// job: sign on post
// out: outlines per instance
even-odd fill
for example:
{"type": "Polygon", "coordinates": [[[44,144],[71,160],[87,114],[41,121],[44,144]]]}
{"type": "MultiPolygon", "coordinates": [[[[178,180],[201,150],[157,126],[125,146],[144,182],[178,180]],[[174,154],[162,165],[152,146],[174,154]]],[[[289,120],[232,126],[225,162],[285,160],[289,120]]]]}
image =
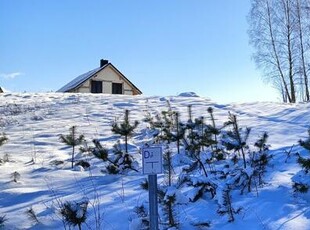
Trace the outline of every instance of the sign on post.
{"type": "Polygon", "coordinates": [[[142,149],[142,158],[143,170],[143,174],[148,174],[149,190],[149,202],[150,224],[149,226],[150,230],[158,230],[158,213],[157,182],[157,174],[163,173],[162,154],[162,148],[160,147],[148,147],[142,149]]]}
{"type": "Polygon", "coordinates": [[[154,174],[159,174],[163,173],[162,153],[162,148],[160,147],[148,147],[142,149],[142,158],[143,170],[143,174],[151,175],[154,174]]]}

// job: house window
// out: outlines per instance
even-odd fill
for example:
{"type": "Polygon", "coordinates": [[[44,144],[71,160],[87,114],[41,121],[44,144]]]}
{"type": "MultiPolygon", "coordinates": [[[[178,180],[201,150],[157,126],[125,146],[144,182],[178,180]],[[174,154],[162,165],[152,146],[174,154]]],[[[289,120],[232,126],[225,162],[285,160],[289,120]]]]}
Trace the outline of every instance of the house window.
{"type": "Polygon", "coordinates": [[[91,93],[100,93],[104,92],[102,90],[102,81],[91,81],[91,93]]]}
{"type": "Polygon", "coordinates": [[[123,94],[123,85],[120,83],[112,83],[112,94],[123,94]]]}

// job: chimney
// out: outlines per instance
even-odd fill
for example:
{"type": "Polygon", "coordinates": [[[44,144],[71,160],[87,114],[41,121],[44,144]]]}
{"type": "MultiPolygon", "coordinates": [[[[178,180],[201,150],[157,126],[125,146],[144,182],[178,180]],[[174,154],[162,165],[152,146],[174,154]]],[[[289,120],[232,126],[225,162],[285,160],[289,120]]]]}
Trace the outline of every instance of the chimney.
{"type": "Polygon", "coordinates": [[[100,67],[102,67],[109,63],[108,60],[102,59],[100,61],[100,67]]]}

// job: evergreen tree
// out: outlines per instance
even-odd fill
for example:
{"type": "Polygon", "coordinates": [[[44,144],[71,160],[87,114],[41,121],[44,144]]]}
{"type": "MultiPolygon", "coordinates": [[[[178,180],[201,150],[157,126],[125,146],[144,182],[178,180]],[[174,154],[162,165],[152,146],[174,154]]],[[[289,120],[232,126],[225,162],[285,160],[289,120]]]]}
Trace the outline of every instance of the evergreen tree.
{"type": "Polygon", "coordinates": [[[126,153],[128,153],[128,146],[127,141],[128,143],[128,137],[130,137],[133,133],[134,129],[138,126],[139,122],[137,121],[135,121],[133,125],[130,124],[129,119],[129,110],[125,110],[124,122],[123,120],[123,122],[119,124],[115,122],[112,126],[112,131],[116,134],[120,134],[118,135],[124,136],[125,142],[126,153]]]}
{"type": "Polygon", "coordinates": [[[263,176],[266,170],[266,168],[270,159],[272,156],[268,155],[269,147],[269,146],[267,143],[268,137],[269,137],[267,133],[265,132],[259,140],[255,142],[254,146],[258,148],[259,151],[258,152],[254,152],[252,153],[251,162],[251,166],[254,170],[255,175],[259,178],[258,179],[260,185],[263,184],[263,176]]]}
{"type": "Polygon", "coordinates": [[[76,130],[76,126],[72,126],[69,130],[69,134],[67,135],[60,135],[59,140],[67,145],[72,147],[72,160],[71,158],[72,168],[73,168],[74,163],[75,147],[81,144],[84,140],[84,136],[82,135],[77,136],[76,130]]]}
{"type": "Polygon", "coordinates": [[[165,223],[170,227],[168,228],[177,227],[177,223],[174,211],[174,207],[176,204],[176,196],[175,191],[176,193],[176,188],[172,186],[170,187],[168,186],[164,188],[163,187],[158,189],[158,193],[159,201],[162,206],[162,209],[164,214],[164,218],[165,218],[167,222],[165,223]]]}
{"type": "MultiPolygon", "coordinates": [[[[308,174],[309,171],[310,169],[310,158],[299,157],[298,162],[308,174]]],[[[301,145],[302,147],[310,152],[310,129],[309,127],[308,132],[309,137],[304,141],[303,140],[299,140],[300,147],[301,145]]]]}
{"type": "Polygon", "coordinates": [[[226,140],[223,141],[223,143],[227,149],[228,150],[233,150],[242,154],[244,168],[246,168],[246,164],[245,151],[248,147],[247,144],[247,140],[249,136],[251,129],[247,127],[244,133],[242,133],[242,129],[239,128],[239,126],[236,115],[229,113],[229,120],[226,124],[226,125],[230,125],[232,126],[232,130],[227,132],[226,135],[226,140]]]}
{"type": "MultiPolygon", "coordinates": [[[[310,171],[310,159],[309,155],[306,157],[299,156],[298,161],[302,168],[302,170],[300,171],[292,178],[294,183],[293,186],[294,190],[302,193],[306,193],[309,191],[310,185],[310,175],[309,177],[310,171]]],[[[308,131],[308,138],[305,140],[299,140],[299,144],[310,153],[310,128],[308,131]]]]}
{"type": "MultiPolygon", "coordinates": [[[[307,158],[299,157],[298,162],[303,168],[308,173],[310,169],[310,158],[307,158]]],[[[308,133],[309,136],[305,141],[301,140],[299,142],[299,144],[310,153],[310,130],[309,128],[308,133]]]]}
{"type": "Polygon", "coordinates": [[[232,222],[235,220],[234,215],[239,213],[241,210],[241,208],[235,209],[232,204],[232,198],[230,194],[231,190],[232,189],[228,186],[226,186],[226,187],[222,192],[222,197],[219,197],[219,205],[218,214],[223,215],[227,214],[228,216],[228,222],[232,222]]]}
{"type": "Polygon", "coordinates": [[[209,112],[211,123],[211,125],[207,125],[207,128],[208,132],[212,134],[213,136],[214,143],[212,144],[211,145],[211,149],[214,154],[215,152],[215,156],[217,160],[219,160],[224,159],[224,155],[223,152],[218,146],[219,143],[218,142],[219,135],[221,134],[221,129],[216,127],[215,119],[214,116],[214,112],[212,107],[209,107],[207,110],[208,114],[209,112]]]}

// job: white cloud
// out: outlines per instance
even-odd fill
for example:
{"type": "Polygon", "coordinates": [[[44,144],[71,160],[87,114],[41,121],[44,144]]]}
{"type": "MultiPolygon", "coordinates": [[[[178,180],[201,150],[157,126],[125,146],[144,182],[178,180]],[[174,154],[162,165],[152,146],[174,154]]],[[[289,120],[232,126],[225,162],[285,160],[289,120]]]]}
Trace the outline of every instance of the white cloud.
{"type": "Polygon", "coordinates": [[[19,72],[15,72],[13,73],[0,73],[0,77],[6,79],[13,79],[19,76],[23,75],[23,73],[19,72]]]}

